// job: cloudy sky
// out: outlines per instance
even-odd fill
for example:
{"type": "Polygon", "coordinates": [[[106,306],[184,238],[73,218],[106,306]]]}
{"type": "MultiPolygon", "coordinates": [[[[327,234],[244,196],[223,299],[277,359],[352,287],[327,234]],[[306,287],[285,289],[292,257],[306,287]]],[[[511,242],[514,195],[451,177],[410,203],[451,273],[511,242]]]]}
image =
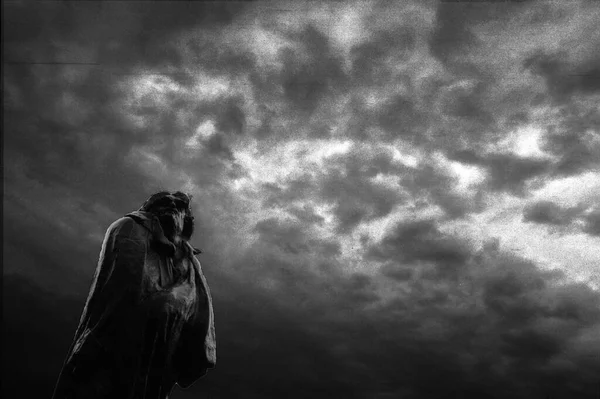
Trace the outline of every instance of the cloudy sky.
{"type": "Polygon", "coordinates": [[[600,4],[592,1],[441,3],[429,1],[204,3],[108,2],[31,2],[3,1],[4,279],[3,382],[7,397],[49,397],[74,333],[91,282],[104,233],[113,221],[138,207],[150,194],[164,188],[192,193],[198,229],[192,243],[203,250],[200,259],[214,297],[218,350],[218,367],[188,390],[175,389],[173,398],[471,398],[597,398],[600,393],[600,57],[600,4]]]}

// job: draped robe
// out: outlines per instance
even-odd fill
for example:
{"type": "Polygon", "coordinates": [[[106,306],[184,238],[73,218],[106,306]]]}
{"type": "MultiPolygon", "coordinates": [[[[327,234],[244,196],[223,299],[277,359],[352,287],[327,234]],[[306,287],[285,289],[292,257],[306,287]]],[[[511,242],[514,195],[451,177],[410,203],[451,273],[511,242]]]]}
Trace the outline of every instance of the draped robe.
{"type": "Polygon", "coordinates": [[[216,346],[212,300],[201,266],[195,254],[200,253],[185,240],[175,255],[162,251],[160,246],[155,245],[159,239],[166,242],[158,221],[151,213],[135,211],[114,222],[107,230],[90,291],[80,321],[57,383],[52,399],[166,399],[176,383],[186,389],[216,363],[216,346]]]}

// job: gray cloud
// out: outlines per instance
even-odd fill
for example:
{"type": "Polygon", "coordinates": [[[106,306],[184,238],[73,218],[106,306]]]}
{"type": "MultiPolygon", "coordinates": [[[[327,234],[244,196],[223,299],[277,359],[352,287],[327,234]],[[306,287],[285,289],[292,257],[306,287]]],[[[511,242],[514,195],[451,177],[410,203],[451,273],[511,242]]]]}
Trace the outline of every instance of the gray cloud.
{"type": "Polygon", "coordinates": [[[294,216],[303,223],[321,225],[324,223],[325,219],[321,216],[317,214],[312,206],[308,205],[304,205],[303,207],[295,207],[293,206],[288,208],[288,212],[294,216]]]}
{"type": "Polygon", "coordinates": [[[416,169],[404,175],[401,180],[402,186],[411,192],[413,198],[425,204],[432,204],[440,206],[445,212],[448,218],[459,218],[481,209],[479,194],[477,194],[473,197],[459,193],[454,190],[454,186],[456,183],[456,178],[450,175],[447,170],[437,166],[433,166],[428,163],[424,163],[416,169]]]}
{"type": "MultiPolygon", "coordinates": [[[[429,221],[406,225],[401,225],[382,241],[377,250],[371,249],[371,256],[394,260],[382,269],[384,276],[404,285],[408,280],[410,289],[383,307],[380,322],[394,315],[393,326],[381,331],[410,331],[414,335],[398,337],[388,359],[401,355],[414,340],[425,339],[432,350],[429,355],[432,360],[430,367],[440,374],[437,381],[442,385],[432,389],[412,380],[410,386],[425,397],[451,388],[469,397],[484,393],[491,397],[503,397],[510,394],[516,397],[543,396],[551,391],[560,398],[574,394],[593,397],[595,387],[590,374],[578,375],[576,370],[589,367],[596,371],[600,366],[597,362],[589,363],[576,352],[577,343],[598,327],[598,296],[596,292],[580,284],[563,284],[561,274],[539,270],[532,262],[490,247],[475,253],[457,243],[453,252],[446,246],[446,253],[461,253],[462,265],[452,279],[420,273],[418,278],[411,280],[409,274],[411,259],[406,259],[406,252],[419,247],[413,243],[418,240],[424,248],[430,248],[433,253],[442,253],[436,249],[444,246],[432,244],[432,237],[445,238],[447,244],[453,241],[452,237],[437,232],[429,221]],[[524,379],[513,378],[525,372],[530,378],[524,379]],[[440,363],[454,364],[447,369],[439,367],[440,363]],[[444,343],[436,347],[433,342],[444,343]],[[454,380],[458,374],[460,382],[454,380]],[[402,252],[395,252],[402,246],[402,252]]],[[[453,256],[432,260],[442,265],[453,256]]],[[[412,365],[418,367],[418,359],[412,365]]]]}
{"type": "Polygon", "coordinates": [[[394,176],[406,169],[393,160],[391,155],[383,152],[365,152],[360,149],[352,149],[348,154],[334,155],[325,161],[325,168],[314,177],[306,174],[298,178],[290,179],[285,185],[267,184],[263,185],[263,189],[267,192],[264,206],[269,207],[275,205],[282,207],[289,202],[302,199],[311,201],[318,199],[324,203],[332,206],[338,233],[350,233],[359,223],[388,215],[396,204],[403,199],[399,183],[397,188],[385,186],[374,182],[372,178],[380,174],[394,176]]]}
{"type": "Polygon", "coordinates": [[[560,228],[569,228],[576,231],[581,231],[592,236],[598,236],[599,214],[597,207],[590,207],[582,204],[571,207],[564,207],[551,201],[538,201],[527,206],[523,212],[523,221],[527,222],[559,227],[560,228]]]}
{"type": "Polygon", "coordinates": [[[339,232],[346,233],[350,231],[364,220],[385,216],[390,213],[392,209],[399,199],[399,196],[396,191],[388,188],[378,186],[365,179],[361,179],[357,176],[353,176],[354,180],[346,178],[352,176],[345,173],[334,173],[330,174],[319,182],[318,194],[328,203],[333,204],[334,208],[333,212],[336,217],[339,232]]]}
{"type": "Polygon", "coordinates": [[[254,229],[258,232],[260,241],[277,247],[284,252],[296,255],[307,255],[313,253],[322,254],[326,256],[332,256],[339,255],[340,251],[340,244],[336,241],[328,241],[311,238],[310,232],[306,228],[307,224],[282,221],[276,218],[270,218],[257,223],[254,229]]]}
{"type": "Polygon", "coordinates": [[[280,82],[283,89],[284,97],[289,103],[290,108],[311,114],[327,96],[331,95],[335,91],[344,89],[346,78],[341,65],[341,59],[329,45],[328,38],[313,27],[309,26],[297,36],[292,38],[301,42],[303,49],[307,54],[309,61],[305,61],[294,52],[289,50],[284,50],[280,55],[283,66],[280,78],[280,82]]]}
{"type": "MultiPolygon", "coordinates": [[[[446,236],[439,231],[434,220],[420,220],[416,221],[398,224],[392,233],[388,235],[379,243],[370,245],[365,254],[366,259],[371,259],[379,261],[385,261],[392,260],[406,265],[424,263],[433,263],[436,267],[435,273],[445,276],[455,273],[456,269],[463,266],[471,256],[471,252],[466,244],[455,238],[446,236]]],[[[393,272],[388,268],[388,273],[393,272]]]]}
{"type": "Polygon", "coordinates": [[[596,208],[584,216],[583,219],[585,224],[583,230],[587,233],[594,236],[600,236],[600,209],[596,208]]]}
{"type": "Polygon", "coordinates": [[[374,84],[387,84],[392,77],[391,71],[387,71],[381,66],[385,61],[386,57],[393,53],[398,56],[402,60],[406,60],[415,50],[416,32],[410,28],[404,27],[399,27],[394,30],[377,32],[372,40],[352,48],[351,59],[352,57],[352,78],[366,86],[374,84]]]}
{"type": "Polygon", "coordinates": [[[414,143],[423,140],[422,135],[426,125],[426,113],[417,108],[416,104],[406,96],[399,95],[386,102],[376,113],[374,117],[377,122],[378,126],[385,130],[391,138],[401,137],[404,138],[409,142],[414,143]]]}
{"type": "Polygon", "coordinates": [[[560,54],[536,54],[525,60],[524,67],[530,69],[535,73],[544,78],[549,89],[550,94],[556,101],[563,102],[571,95],[579,93],[588,94],[597,93],[600,89],[600,69],[596,66],[579,65],[573,68],[564,61],[568,58],[568,52],[560,54]]]}
{"type": "Polygon", "coordinates": [[[543,177],[551,171],[552,162],[544,159],[521,157],[515,155],[504,153],[481,155],[475,152],[466,150],[467,151],[458,151],[451,155],[451,158],[460,162],[482,166],[489,172],[490,176],[487,182],[488,187],[494,191],[506,191],[515,195],[524,196],[527,191],[526,184],[533,179],[543,177]]]}
{"type": "Polygon", "coordinates": [[[569,225],[581,211],[581,207],[563,207],[550,201],[539,201],[528,206],[523,213],[523,221],[544,224],[548,224],[561,226],[562,225],[569,225]]]}
{"type": "Polygon", "coordinates": [[[600,125],[600,113],[595,105],[594,97],[581,101],[573,102],[560,108],[563,117],[550,127],[548,135],[544,141],[544,148],[559,157],[554,173],[560,176],[570,176],[586,170],[598,170],[600,166],[598,161],[600,154],[600,145],[598,141],[598,129],[600,125]]]}

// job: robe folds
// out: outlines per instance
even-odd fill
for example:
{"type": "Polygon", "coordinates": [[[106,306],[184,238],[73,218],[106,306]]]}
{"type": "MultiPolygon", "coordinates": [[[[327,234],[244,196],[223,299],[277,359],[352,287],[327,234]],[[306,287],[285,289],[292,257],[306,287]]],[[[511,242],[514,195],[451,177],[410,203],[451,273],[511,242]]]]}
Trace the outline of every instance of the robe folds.
{"type": "Polygon", "coordinates": [[[186,389],[216,364],[216,345],[213,310],[210,292],[199,262],[195,255],[200,252],[186,242],[174,253],[164,248],[175,246],[165,239],[158,221],[151,213],[135,211],[114,222],[107,230],[90,291],[73,340],[56,385],[53,399],[166,399],[176,383],[186,389]]]}

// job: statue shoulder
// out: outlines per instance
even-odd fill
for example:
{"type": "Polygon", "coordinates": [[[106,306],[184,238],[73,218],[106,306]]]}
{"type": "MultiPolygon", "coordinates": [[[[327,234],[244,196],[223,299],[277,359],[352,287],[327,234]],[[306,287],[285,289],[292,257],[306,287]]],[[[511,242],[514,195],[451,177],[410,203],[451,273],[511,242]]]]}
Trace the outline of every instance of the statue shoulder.
{"type": "Polygon", "coordinates": [[[124,216],[116,220],[109,226],[108,230],[111,231],[119,231],[125,229],[130,230],[134,228],[137,223],[134,220],[134,219],[128,216],[124,216]]]}
{"type": "Polygon", "coordinates": [[[131,238],[138,237],[144,235],[147,229],[141,224],[133,218],[129,216],[124,216],[114,221],[109,227],[106,234],[110,236],[123,236],[131,238]]]}

